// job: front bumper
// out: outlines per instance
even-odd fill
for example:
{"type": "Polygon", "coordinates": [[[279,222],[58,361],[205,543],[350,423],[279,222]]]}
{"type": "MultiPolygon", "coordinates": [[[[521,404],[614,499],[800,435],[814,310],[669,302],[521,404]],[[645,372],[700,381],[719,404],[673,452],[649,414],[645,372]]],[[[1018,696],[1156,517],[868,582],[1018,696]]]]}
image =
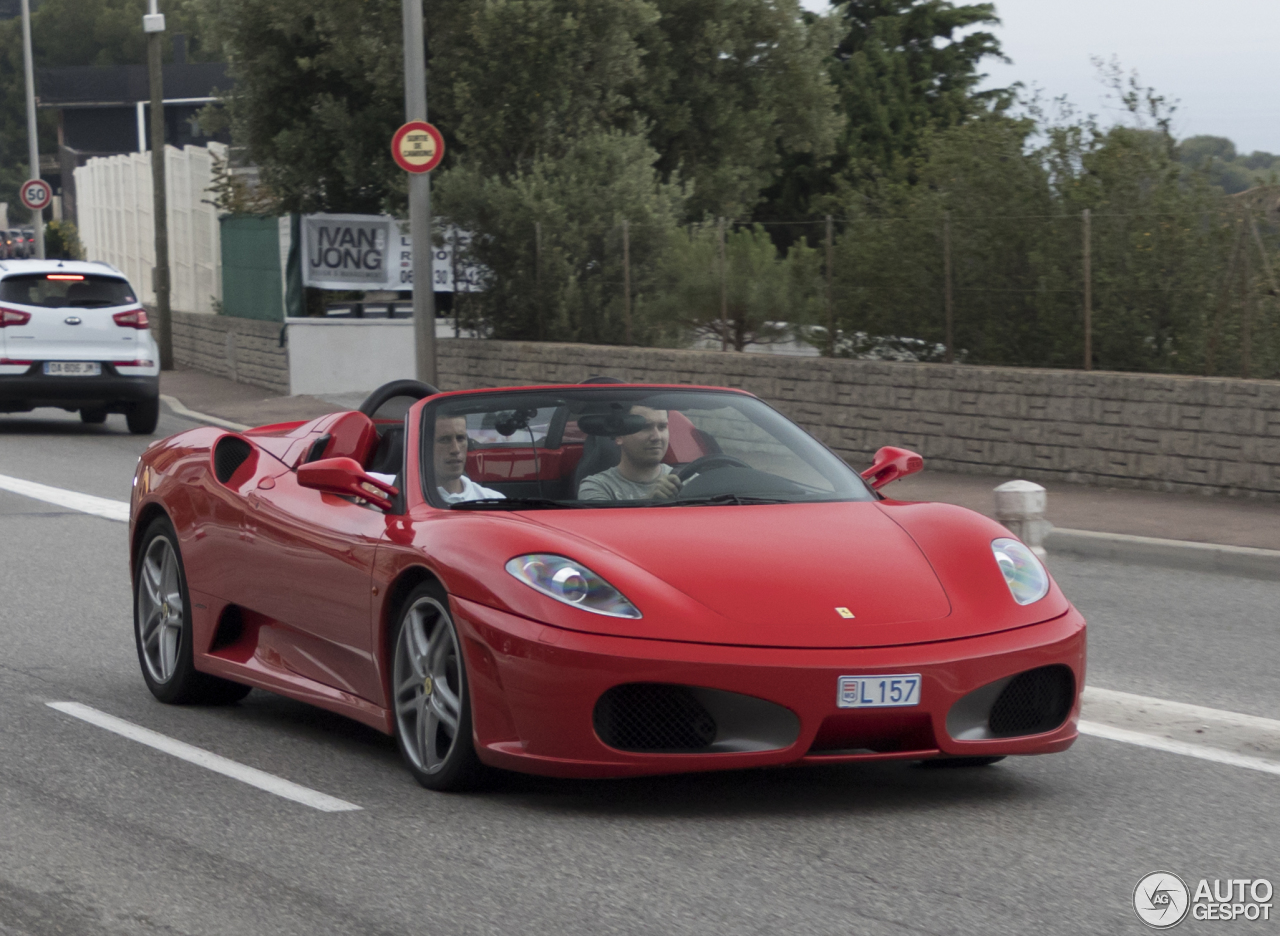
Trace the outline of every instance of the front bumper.
{"type": "Polygon", "coordinates": [[[481,760],[493,766],[530,773],[570,777],[613,777],[806,763],[1040,754],[1066,750],[1074,741],[1085,668],[1085,621],[1075,609],[1053,620],[1000,633],[953,641],[891,648],[824,650],[735,647],[608,637],[555,628],[455,597],[450,600],[463,642],[470,683],[477,750],[481,760]],[[593,718],[599,698],[615,686],[637,683],[696,687],[764,699],[793,713],[799,723],[792,742],[775,749],[702,753],[655,753],[618,750],[602,742],[593,718]],[[960,741],[947,732],[947,716],[954,704],[977,689],[1014,674],[1057,664],[1071,668],[1075,692],[1066,720],[1053,730],[1031,735],[960,741]],[[909,709],[843,709],[836,706],[839,676],[921,673],[921,704],[909,709]]]}
{"type": "Polygon", "coordinates": [[[155,400],[159,395],[159,374],[151,375],[128,375],[118,372],[111,364],[104,364],[100,375],[90,377],[46,376],[41,371],[42,363],[35,363],[25,373],[0,375],[0,412],[25,412],[38,407],[58,407],[69,410],[88,409],[103,409],[109,411],[124,411],[134,403],[155,400]]]}

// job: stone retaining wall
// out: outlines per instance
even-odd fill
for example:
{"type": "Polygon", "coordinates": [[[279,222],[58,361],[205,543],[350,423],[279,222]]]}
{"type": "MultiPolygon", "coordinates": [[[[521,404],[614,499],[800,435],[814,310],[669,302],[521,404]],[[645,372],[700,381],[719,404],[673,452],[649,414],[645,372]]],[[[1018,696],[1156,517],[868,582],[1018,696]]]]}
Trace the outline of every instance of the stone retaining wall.
{"type": "Polygon", "coordinates": [[[1215,492],[1280,499],[1280,382],[1113,373],[800,358],[767,355],[454,339],[438,343],[441,388],[454,389],[550,382],[578,382],[594,373],[646,381],[739,387],[756,394],[781,410],[855,465],[866,464],[878,446],[894,444],[920,452],[931,467],[944,471],[980,473],[1163,490],[1215,492]]]}
{"type": "Polygon", "coordinates": [[[283,323],[206,314],[197,314],[173,311],[172,315],[174,355],[177,364],[228,378],[238,382],[261,387],[280,394],[290,394],[288,348],[282,340],[283,323]]]}

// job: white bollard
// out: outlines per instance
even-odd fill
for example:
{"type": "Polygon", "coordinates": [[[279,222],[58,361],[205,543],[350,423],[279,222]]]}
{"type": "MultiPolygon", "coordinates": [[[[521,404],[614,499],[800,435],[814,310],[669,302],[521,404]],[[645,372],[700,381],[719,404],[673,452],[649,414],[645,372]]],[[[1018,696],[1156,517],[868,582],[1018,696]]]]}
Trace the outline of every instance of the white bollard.
{"type": "Polygon", "coordinates": [[[1022,480],[1013,480],[997,486],[994,490],[996,518],[1029,547],[1043,561],[1047,554],[1043,545],[1044,539],[1052,526],[1045,518],[1047,495],[1045,488],[1033,482],[1022,480]]]}

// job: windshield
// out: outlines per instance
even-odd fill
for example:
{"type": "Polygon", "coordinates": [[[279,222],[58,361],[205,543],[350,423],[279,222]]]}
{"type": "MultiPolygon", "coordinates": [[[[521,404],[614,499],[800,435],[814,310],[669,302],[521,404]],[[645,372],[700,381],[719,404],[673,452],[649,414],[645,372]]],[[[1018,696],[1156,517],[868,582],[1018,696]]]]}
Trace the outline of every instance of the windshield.
{"type": "Polygon", "coordinates": [[[137,302],[128,281],[114,277],[91,274],[76,274],[44,273],[11,275],[0,281],[0,301],[26,305],[66,308],[71,307],[80,308],[118,306],[137,302]]]}
{"type": "Polygon", "coordinates": [[[871,500],[876,497],[851,468],[793,423],[755,398],[727,392],[605,386],[553,391],[521,391],[449,398],[424,408],[422,465],[427,498],[437,506],[471,510],[600,507],[614,508],[871,500]]]}

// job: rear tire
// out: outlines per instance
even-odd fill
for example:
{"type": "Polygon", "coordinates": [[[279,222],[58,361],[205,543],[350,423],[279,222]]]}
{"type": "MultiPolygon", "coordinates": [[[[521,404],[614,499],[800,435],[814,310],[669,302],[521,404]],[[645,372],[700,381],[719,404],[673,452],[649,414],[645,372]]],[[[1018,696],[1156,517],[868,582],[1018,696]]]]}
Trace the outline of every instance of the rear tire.
{"type": "Polygon", "coordinates": [[[103,410],[89,409],[80,410],[80,416],[82,423],[90,425],[99,425],[105,423],[108,414],[103,410]]]}
{"type": "Polygon", "coordinates": [[[127,423],[129,430],[132,434],[149,435],[154,433],[158,425],[160,401],[156,398],[136,403],[130,408],[126,415],[127,423]]]}
{"type": "Polygon", "coordinates": [[[392,647],[392,702],[398,747],[411,774],[428,790],[459,791],[475,787],[483,779],[484,769],[475,752],[469,686],[459,635],[449,612],[447,593],[436,583],[424,583],[413,590],[402,605],[392,647]]]}
{"type": "Polygon", "coordinates": [[[168,704],[226,704],[238,701],[250,692],[250,687],[199,672],[194,667],[191,604],[176,534],[168,518],[160,517],[151,523],[143,537],[137,558],[134,580],[135,639],[143,677],[151,693],[159,700],[168,704]]]}

